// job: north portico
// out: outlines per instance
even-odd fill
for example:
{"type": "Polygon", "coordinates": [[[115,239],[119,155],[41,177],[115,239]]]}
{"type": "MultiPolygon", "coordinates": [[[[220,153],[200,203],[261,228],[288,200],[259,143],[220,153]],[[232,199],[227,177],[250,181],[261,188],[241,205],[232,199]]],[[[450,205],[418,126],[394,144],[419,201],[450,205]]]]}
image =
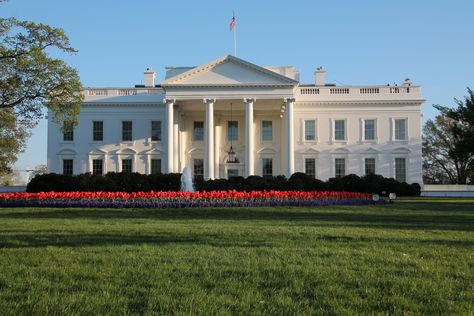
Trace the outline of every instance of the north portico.
{"type": "Polygon", "coordinates": [[[167,172],[180,172],[185,165],[192,165],[193,159],[204,159],[204,179],[227,178],[227,170],[238,170],[240,176],[255,175],[255,155],[259,153],[281,157],[279,163],[272,166],[278,174],[292,175],[294,168],[292,127],[287,130],[290,136],[276,133],[266,140],[259,139],[255,133],[255,123],[266,119],[274,125],[291,124],[293,119],[287,119],[283,122],[280,116],[284,107],[283,117],[292,118],[293,104],[293,90],[298,81],[231,56],[226,56],[203,66],[191,69],[181,74],[165,80],[161,84],[165,92],[166,118],[174,118],[173,123],[166,122],[168,154],[166,164],[167,172]],[[190,126],[200,118],[204,123],[204,141],[195,140],[190,126]],[[231,137],[238,162],[228,163],[227,151],[229,150],[231,137]],[[227,136],[229,121],[236,125],[237,135],[227,136]],[[178,132],[178,139],[174,139],[175,124],[178,132]],[[176,152],[181,156],[176,159],[172,156],[176,152]],[[232,105],[232,122],[231,119],[231,103],[232,105]]]}
{"type": "Polygon", "coordinates": [[[336,86],[325,82],[325,70],[319,67],[314,73],[316,81],[312,84],[299,84],[299,72],[291,66],[262,67],[233,56],[225,56],[198,67],[167,67],[165,77],[159,84],[155,84],[156,73],[148,69],[145,73],[145,83],[131,88],[89,88],[84,91],[85,98],[78,124],[70,134],[61,133],[59,126],[49,120],[48,141],[48,167],[50,172],[77,174],[87,172],[97,173],[118,172],[162,173],[180,172],[189,165],[194,176],[209,179],[256,175],[262,176],[291,175],[296,172],[303,172],[322,180],[354,173],[360,175],[375,173],[409,182],[421,182],[421,106],[424,101],[421,96],[421,87],[412,85],[409,79],[398,85],[362,86],[336,86]]]}

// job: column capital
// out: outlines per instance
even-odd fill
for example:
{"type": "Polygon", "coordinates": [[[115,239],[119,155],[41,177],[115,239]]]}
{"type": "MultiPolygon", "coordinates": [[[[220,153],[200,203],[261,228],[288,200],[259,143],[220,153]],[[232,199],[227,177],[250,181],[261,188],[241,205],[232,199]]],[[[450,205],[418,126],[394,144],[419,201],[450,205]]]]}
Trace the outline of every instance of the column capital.
{"type": "Polygon", "coordinates": [[[254,98],[244,98],[243,101],[245,103],[252,103],[256,101],[256,99],[254,98]]]}
{"type": "Polygon", "coordinates": [[[163,101],[164,104],[168,104],[171,103],[173,104],[177,101],[173,98],[164,98],[163,101]]]}
{"type": "Polygon", "coordinates": [[[216,99],[214,98],[204,98],[203,101],[203,103],[207,104],[211,103],[215,103],[216,101],[216,99]]]}
{"type": "Polygon", "coordinates": [[[284,100],[286,103],[295,102],[295,98],[293,97],[285,97],[284,100]]]}

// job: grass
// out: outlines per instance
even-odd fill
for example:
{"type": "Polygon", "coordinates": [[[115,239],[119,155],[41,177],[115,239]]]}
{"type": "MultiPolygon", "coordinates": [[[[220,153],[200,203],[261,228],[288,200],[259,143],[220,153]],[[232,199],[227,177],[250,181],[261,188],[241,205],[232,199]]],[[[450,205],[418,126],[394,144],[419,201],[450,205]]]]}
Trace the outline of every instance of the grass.
{"type": "Polygon", "coordinates": [[[474,200],[408,199],[384,206],[358,206],[307,208],[242,208],[162,210],[122,209],[0,209],[0,310],[3,315],[33,314],[37,315],[146,314],[278,314],[474,314],[474,200]]]}

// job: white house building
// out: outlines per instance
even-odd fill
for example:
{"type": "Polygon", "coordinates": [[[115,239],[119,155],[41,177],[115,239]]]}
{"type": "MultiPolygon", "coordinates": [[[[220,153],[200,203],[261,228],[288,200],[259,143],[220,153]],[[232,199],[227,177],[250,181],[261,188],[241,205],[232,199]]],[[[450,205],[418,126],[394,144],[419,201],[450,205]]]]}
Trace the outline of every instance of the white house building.
{"type": "Polygon", "coordinates": [[[85,97],[77,127],[63,134],[60,127],[48,119],[48,171],[67,174],[120,172],[163,173],[180,172],[188,165],[195,176],[207,179],[257,175],[261,176],[290,175],[296,172],[304,172],[321,180],[352,174],[362,175],[374,173],[410,183],[422,183],[421,130],[421,107],[424,102],[419,86],[412,85],[409,79],[399,85],[361,86],[339,86],[325,83],[326,71],[319,67],[315,72],[315,82],[311,84],[299,84],[299,72],[291,66],[262,67],[233,56],[226,56],[199,67],[166,67],[166,79],[155,85],[156,74],[150,70],[145,71],[145,84],[132,87],[108,88],[88,88],[83,92],[85,97]]]}

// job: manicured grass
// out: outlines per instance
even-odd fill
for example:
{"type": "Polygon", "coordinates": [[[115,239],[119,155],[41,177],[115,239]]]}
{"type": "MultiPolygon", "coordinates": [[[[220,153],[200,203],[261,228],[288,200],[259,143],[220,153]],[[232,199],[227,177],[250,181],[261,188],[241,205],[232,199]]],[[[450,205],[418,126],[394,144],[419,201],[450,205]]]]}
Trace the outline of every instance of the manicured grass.
{"type": "Polygon", "coordinates": [[[298,314],[462,314],[474,314],[474,200],[419,200],[399,200],[394,205],[303,208],[233,208],[156,210],[148,209],[0,209],[0,310],[2,315],[45,314],[87,315],[98,314],[298,314]]]}

